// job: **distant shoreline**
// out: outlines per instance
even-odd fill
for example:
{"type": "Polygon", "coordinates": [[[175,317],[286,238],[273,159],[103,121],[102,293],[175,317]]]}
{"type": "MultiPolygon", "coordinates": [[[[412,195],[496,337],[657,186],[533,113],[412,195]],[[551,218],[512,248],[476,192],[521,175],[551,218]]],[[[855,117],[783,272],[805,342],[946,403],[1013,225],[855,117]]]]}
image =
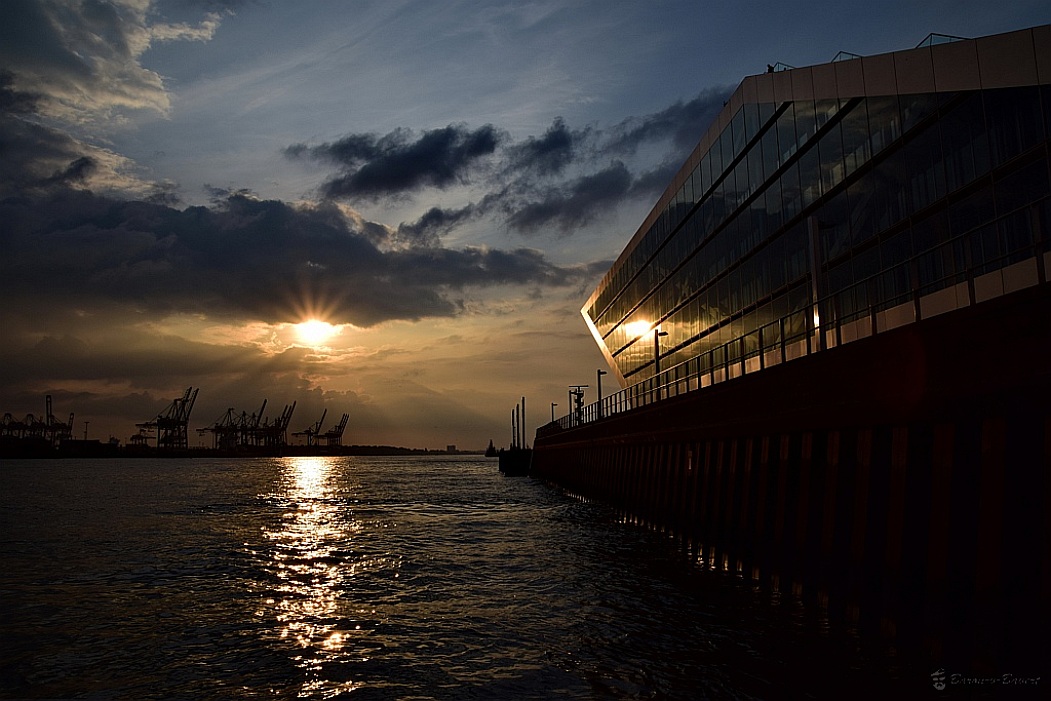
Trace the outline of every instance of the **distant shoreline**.
{"type": "Polygon", "coordinates": [[[439,455],[484,455],[484,450],[460,450],[411,448],[382,445],[316,446],[289,445],[278,448],[248,447],[231,450],[197,447],[181,450],[160,450],[154,447],[122,446],[96,441],[74,441],[57,449],[47,445],[7,445],[0,448],[0,459],[129,458],[217,458],[297,457],[366,456],[439,455]]]}

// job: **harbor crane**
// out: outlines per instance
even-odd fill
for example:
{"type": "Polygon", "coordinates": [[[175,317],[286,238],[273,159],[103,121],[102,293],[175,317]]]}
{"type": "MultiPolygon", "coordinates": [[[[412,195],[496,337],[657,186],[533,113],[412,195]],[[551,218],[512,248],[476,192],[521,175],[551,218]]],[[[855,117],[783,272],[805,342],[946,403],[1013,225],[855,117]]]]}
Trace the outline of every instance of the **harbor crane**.
{"type": "Polygon", "coordinates": [[[341,418],[340,422],[324,434],[325,445],[329,447],[338,447],[342,445],[342,438],[349,419],[349,413],[344,413],[341,418]]]}
{"type": "Polygon", "coordinates": [[[256,428],[253,438],[255,445],[271,448],[287,446],[287,429],[296,406],[296,401],[290,405],[286,405],[281,415],[275,418],[272,423],[266,420],[256,428]]]}
{"type": "Polygon", "coordinates": [[[303,430],[292,434],[297,437],[305,437],[308,446],[340,447],[342,443],[342,438],[349,420],[349,414],[344,413],[338,423],[328,430],[323,432],[322,428],[327,412],[325,408],[320,419],[315,423],[303,430]]]}
{"type": "Polygon", "coordinates": [[[211,426],[197,429],[198,434],[213,433],[213,448],[226,451],[254,448],[280,448],[287,445],[287,428],[295,408],[295,402],[291,405],[286,405],[281,415],[272,422],[263,416],[269,400],[264,399],[259,411],[251,414],[243,411],[239,414],[232,407],[211,426]]]}
{"type": "MultiPolygon", "coordinates": [[[[157,431],[157,448],[161,450],[188,450],[188,434],[187,427],[190,415],[199,390],[192,387],[187,388],[182,397],[174,400],[165,411],[152,420],[147,422],[136,424],[140,431],[139,435],[144,437],[153,431],[157,431]]],[[[146,438],[136,441],[132,441],[139,443],[146,443],[146,438]]]]}
{"type": "Polygon", "coordinates": [[[21,421],[15,419],[11,413],[5,413],[0,421],[0,436],[12,440],[34,440],[40,442],[45,442],[54,448],[59,447],[63,441],[71,439],[74,425],[74,415],[71,411],[68,423],[63,423],[54,416],[52,395],[48,394],[45,399],[45,413],[39,417],[31,413],[26,415],[21,421]]]}
{"type": "Polygon", "coordinates": [[[321,417],[316,423],[308,427],[302,431],[292,433],[293,437],[306,437],[307,445],[312,446],[317,445],[317,439],[321,434],[321,427],[327,414],[327,407],[321,417]]]}

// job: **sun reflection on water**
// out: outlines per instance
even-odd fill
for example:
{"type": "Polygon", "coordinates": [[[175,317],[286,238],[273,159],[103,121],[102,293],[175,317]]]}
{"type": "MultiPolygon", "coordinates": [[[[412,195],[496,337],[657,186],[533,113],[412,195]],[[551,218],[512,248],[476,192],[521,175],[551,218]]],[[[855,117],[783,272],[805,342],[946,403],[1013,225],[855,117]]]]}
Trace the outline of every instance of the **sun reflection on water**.
{"type": "Polygon", "coordinates": [[[259,615],[276,617],[278,637],[293,644],[300,650],[293,658],[307,676],[300,695],[333,697],[361,686],[343,676],[338,680],[326,679],[325,668],[346,659],[353,652],[355,636],[363,633],[361,626],[348,616],[348,608],[353,604],[344,599],[349,581],[361,565],[351,558],[351,544],[361,525],[354,520],[344,495],[339,493],[337,476],[339,464],[335,459],[316,457],[298,457],[283,460],[282,489],[271,497],[283,508],[280,521],[263,533],[272,544],[271,557],[268,567],[275,577],[274,596],[266,598],[259,615]]]}

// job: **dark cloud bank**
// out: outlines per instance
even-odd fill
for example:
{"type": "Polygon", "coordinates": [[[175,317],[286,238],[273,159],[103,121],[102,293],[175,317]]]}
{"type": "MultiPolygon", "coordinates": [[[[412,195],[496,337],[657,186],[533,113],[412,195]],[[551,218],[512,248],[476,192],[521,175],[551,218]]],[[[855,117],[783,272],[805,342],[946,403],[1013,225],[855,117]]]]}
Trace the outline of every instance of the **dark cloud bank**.
{"type": "Polygon", "coordinates": [[[721,109],[728,89],[709,89],[686,103],[680,101],[659,112],[626,120],[609,129],[571,129],[558,117],[543,135],[513,143],[506,133],[489,124],[474,130],[460,124],[416,134],[401,128],[384,135],[350,134],[336,141],[311,146],[301,143],[287,147],[285,154],[292,159],[308,159],[335,166],[338,170],[319,189],[323,198],[357,201],[409,196],[429,186],[440,189],[478,179],[484,182],[485,195],[477,201],[455,208],[432,207],[415,222],[403,222],[398,229],[406,239],[430,242],[467,221],[487,215],[496,215],[512,230],[525,235],[547,229],[564,235],[590,223],[599,213],[613,209],[627,197],[652,197],[663,190],[686,154],[721,109]],[[657,169],[632,173],[621,158],[633,155],[643,144],[670,142],[672,155],[657,169]]]}
{"type": "Polygon", "coordinates": [[[142,201],[119,201],[63,187],[50,192],[0,200],[3,248],[14,254],[0,258],[0,291],[7,300],[22,300],[24,305],[66,303],[86,306],[115,303],[155,314],[185,312],[273,321],[299,321],[304,309],[326,310],[330,321],[368,326],[387,320],[456,315],[461,309],[456,295],[465,288],[513,284],[557,286],[577,283],[592,272],[584,266],[555,266],[537,251],[526,249],[508,251],[468,248],[457,250],[425,246],[387,248],[376,240],[380,226],[367,231],[347,218],[333,203],[304,208],[232,193],[219,206],[180,209],[142,201]]]}

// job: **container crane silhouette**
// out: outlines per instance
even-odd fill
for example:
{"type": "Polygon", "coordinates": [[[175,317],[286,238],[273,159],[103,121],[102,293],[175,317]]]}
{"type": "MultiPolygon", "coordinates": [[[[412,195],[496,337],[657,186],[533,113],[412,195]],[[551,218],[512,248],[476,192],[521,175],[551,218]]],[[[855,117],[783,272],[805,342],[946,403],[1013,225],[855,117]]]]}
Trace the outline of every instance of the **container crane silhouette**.
{"type": "Polygon", "coordinates": [[[154,419],[143,423],[136,424],[140,431],[141,440],[132,442],[145,443],[145,436],[152,431],[157,430],[157,448],[164,450],[188,450],[188,434],[187,427],[189,418],[199,390],[192,387],[187,388],[182,397],[174,400],[165,411],[154,419]]]}
{"type": "Polygon", "coordinates": [[[327,407],[321,417],[316,423],[303,430],[292,434],[295,437],[306,437],[308,447],[317,445],[317,439],[321,433],[321,427],[327,414],[327,407]]]}

